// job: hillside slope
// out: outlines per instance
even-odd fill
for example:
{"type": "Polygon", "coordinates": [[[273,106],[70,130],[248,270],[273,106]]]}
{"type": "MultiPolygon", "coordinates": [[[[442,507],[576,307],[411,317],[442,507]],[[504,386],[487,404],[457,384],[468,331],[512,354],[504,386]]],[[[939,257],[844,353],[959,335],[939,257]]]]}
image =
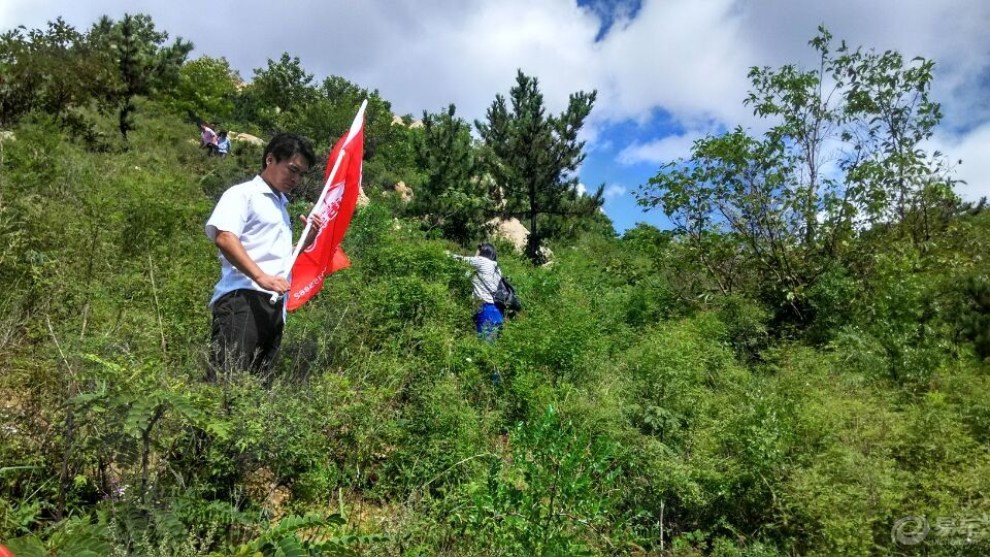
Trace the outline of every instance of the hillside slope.
{"type": "Polygon", "coordinates": [[[245,374],[214,385],[202,382],[209,327],[207,300],[219,267],[201,228],[220,191],[254,173],[261,148],[241,144],[228,159],[205,158],[193,141],[196,129],[149,102],[142,106],[128,149],[89,150],[43,116],[27,120],[0,147],[0,348],[0,538],[22,555],[91,551],[103,555],[290,555],[864,555],[908,551],[921,516],[932,528],[923,547],[931,555],[985,554],[990,484],[990,379],[964,327],[980,327],[981,313],[968,306],[962,280],[978,291],[987,266],[977,255],[988,232],[986,215],[961,216],[927,252],[898,242],[863,244],[870,282],[838,274],[815,296],[821,329],[805,336],[776,326],[771,309],[742,295],[697,297],[706,274],[685,257],[675,237],[643,227],[620,239],[591,234],[554,248],[554,265],[534,268],[502,244],[500,262],[527,306],[492,346],[474,338],[467,270],[442,252],[459,248],[425,234],[415,221],[396,218],[380,191],[356,214],[345,245],[354,266],[333,276],[315,301],[290,317],[279,371],[269,389],[245,374]]]}

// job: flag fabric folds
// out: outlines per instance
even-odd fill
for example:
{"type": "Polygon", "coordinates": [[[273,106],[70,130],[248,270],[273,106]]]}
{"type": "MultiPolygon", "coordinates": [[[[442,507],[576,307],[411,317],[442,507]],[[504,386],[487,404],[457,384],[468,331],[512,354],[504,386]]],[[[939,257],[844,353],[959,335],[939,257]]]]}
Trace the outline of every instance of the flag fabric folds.
{"type": "Polygon", "coordinates": [[[315,217],[323,223],[314,240],[306,249],[299,251],[310,228],[308,224],[296,249],[297,254],[291,269],[291,284],[286,306],[289,311],[296,310],[320,291],[327,276],[351,265],[340,246],[351,220],[360,191],[362,171],[364,113],[367,101],[364,100],[348,132],[338,140],[328,157],[324,188],[319,200],[310,213],[310,222],[315,217]]]}

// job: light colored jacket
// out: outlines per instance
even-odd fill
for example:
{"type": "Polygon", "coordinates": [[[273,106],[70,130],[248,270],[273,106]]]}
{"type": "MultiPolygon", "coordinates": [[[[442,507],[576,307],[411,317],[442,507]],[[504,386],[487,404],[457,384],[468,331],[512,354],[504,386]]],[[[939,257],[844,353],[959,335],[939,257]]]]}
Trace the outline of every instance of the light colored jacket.
{"type": "Polygon", "coordinates": [[[455,254],[450,254],[451,257],[468,262],[474,267],[475,271],[472,277],[473,295],[483,303],[490,304],[494,303],[493,298],[493,294],[497,289],[502,277],[500,270],[496,262],[481,256],[463,256],[455,254]]]}

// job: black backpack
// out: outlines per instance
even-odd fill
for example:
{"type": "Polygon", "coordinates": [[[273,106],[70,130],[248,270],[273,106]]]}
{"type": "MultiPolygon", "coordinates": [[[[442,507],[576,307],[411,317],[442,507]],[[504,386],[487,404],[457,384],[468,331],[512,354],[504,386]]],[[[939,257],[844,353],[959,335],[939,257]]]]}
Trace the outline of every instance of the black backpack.
{"type": "Polygon", "coordinates": [[[512,285],[503,277],[500,281],[497,289],[493,294],[493,300],[496,306],[503,314],[516,313],[522,310],[522,305],[518,298],[512,285]]]}
{"type": "Polygon", "coordinates": [[[501,269],[496,265],[498,271],[501,278],[496,289],[492,294],[493,301],[496,306],[503,315],[509,315],[521,311],[523,307],[515,292],[515,290],[511,284],[502,274],[501,269]]]}

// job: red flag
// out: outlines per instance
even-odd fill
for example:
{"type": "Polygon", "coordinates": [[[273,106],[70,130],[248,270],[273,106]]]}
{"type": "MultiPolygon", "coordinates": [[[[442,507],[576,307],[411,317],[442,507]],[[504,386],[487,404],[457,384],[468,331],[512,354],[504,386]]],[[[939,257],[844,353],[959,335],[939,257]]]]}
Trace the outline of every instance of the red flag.
{"type": "Polygon", "coordinates": [[[311,217],[318,216],[324,223],[313,242],[297,256],[291,270],[291,285],[286,307],[290,311],[296,310],[321,290],[325,277],[351,264],[339,246],[345,235],[355,208],[361,184],[363,147],[363,133],[365,102],[361,106],[349,131],[340,138],[329,155],[325,180],[326,184],[319,200],[311,213],[311,217]]]}

